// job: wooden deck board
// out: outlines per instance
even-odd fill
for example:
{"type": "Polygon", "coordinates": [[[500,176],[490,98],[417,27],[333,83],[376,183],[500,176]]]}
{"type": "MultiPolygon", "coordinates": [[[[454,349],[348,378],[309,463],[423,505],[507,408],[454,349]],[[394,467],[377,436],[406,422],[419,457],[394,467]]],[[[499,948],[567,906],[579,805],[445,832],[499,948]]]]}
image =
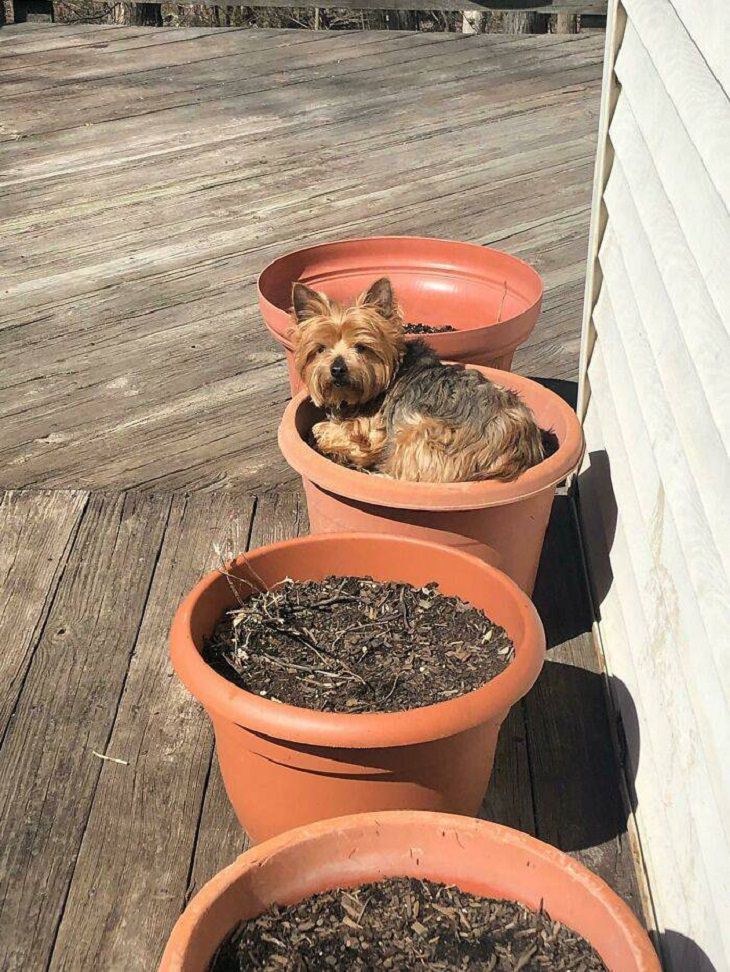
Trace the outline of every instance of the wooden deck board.
{"type": "Polygon", "coordinates": [[[479,814],[482,818],[532,834],[536,833],[534,796],[532,788],[523,702],[513,707],[500,730],[492,777],[479,814]]]}
{"type": "Polygon", "coordinates": [[[0,683],[4,687],[0,696],[0,740],[4,736],[50,607],[87,499],[86,492],[76,490],[35,494],[9,492],[3,496],[0,505],[0,642],[3,647],[0,657],[0,683]]]}
{"type": "Polygon", "coordinates": [[[128,761],[128,767],[106,762],[102,767],[59,932],[51,969],[123,969],[145,972],[156,967],[167,932],[185,902],[191,860],[212,752],[212,731],[206,715],[174,675],[168,658],[167,637],[172,615],[180,601],[200,576],[220,562],[213,545],[229,542],[233,550],[246,547],[253,505],[251,500],[220,491],[212,495],[175,496],[133,656],[107,746],[108,753],[128,761]]]}
{"type": "MultiPolygon", "coordinates": [[[[112,25],[72,24],[56,24],[52,30],[40,23],[28,22],[19,27],[15,26],[12,30],[5,26],[0,33],[0,52],[4,61],[11,57],[42,52],[60,51],[79,46],[87,46],[108,41],[114,31],[125,30],[128,34],[135,33],[133,29],[112,25]]],[[[142,29],[148,34],[149,29],[142,29]]]]}
{"type": "MultiPolygon", "coordinates": [[[[103,89],[96,101],[96,86],[82,85],[101,130],[80,132],[62,128],[74,116],[72,104],[58,105],[49,118],[61,131],[42,131],[43,120],[17,119],[35,136],[5,148],[8,162],[3,183],[2,203],[21,216],[12,227],[64,218],[68,212],[83,215],[93,199],[113,209],[156,196],[153,189],[180,196],[205,187],[190,182],[192,176],[232,188],[268,174],[269,163],[289,177],[292,190],[291,153],[308,172],[319,164],[325,148],[351,157],[387,149],[394,163],[400,158],[400,149],[430,136],[452,162],[458,162],[467,147],[474,153],[497,145],[507,157],[515,152],[514,139],[532,135],[548,147],[555,139],[554,125],[578,114],[583,122],[579,133],[591,135],[584,113],[593,107],[575,71],[590,71],[596,50],[566,42],[555,46],[551,72],[544,69],[536,86],[534,65],[517,74],[511,58],[500,64],[469,43],[469,38],[447,44],[428,35],[405,46],[403,35],[384,34],[358,45],[359,58],[337,72],[349,82],[350,95],[362,111],[355,126],[350,105],[322,83],[307,85],[305,73],[235,82],[229,77],[224,90],[213,85],[188,93],[170,85],[174,96],[160,103],[152,98],[131,98],[132,104],[117,105],[113,90],[107,106],[103,89]],[[371,90],[371,76],[386,73],[388,49],[410,66],[394,78],[407,77],[418,67],[425,86],[437,66],[449,68],[428,93],[428,110],[416,111],[390,87],[371,90]],[[242,97],[255,98],[261,114],[229,111],[226,128],[198,120],[191,137],[167,141],[167,133],[175,134],[177,120],[186,121],[195,105],[208,101],[215,110],[242,97]],[[530,111],[540,111],[539,127],[523,125],[514,132],[499,130],[499,139],[473,135],[476,127],[519,117],[530,111]],[[287,111],[286,95],[314,112],[303,127],[295,111],[287,111]],[[443,136],[461,132],[461,144],[449,152],[443,136]],[[128,135],[149,114],[147,121],[132,145],[128,144],[128,135]],[[565,43],[570,53],[571,74],[561,70],[565,43]],[[480,82],[494,82],[480,91],[480,82]],[[143,174],[144,186],[133,177],[143,174]],[[233,152],[221,157],[221,148],[233,152]],[[55,203],[59,211],[46,212],[55,203]],[[400,122],[410,119],[405,131],[400,122]]],[[[334,49],[319,42],[323,55],[347,54],[347,37],[334,49]]],[[[4,106],[9,110],[27,99],[8,99],[4,106]]]]}
{"type": "Polygon", "coordinates": [[[103,763],[92,751],[104,752],[126,676],[168,513],[169,499],[151,495],[98,495],[89,499],[41,638],[35,653],[0,751],[0,871],[0,968],[15,971],[46,968],[75,869],[76,859],[103,763]]]}
{"type": "Polygon", "coordinates": [[[0,230],[4,275],[0,308],[0,419],[3,423],[0,486],[197,489],[225,486],[258,491],[293,481],[274,444],[278,414],[286,395],[285,369],[258,316],[254,285],[260,267],[286,248],[334,237],[382,232],[453,236],[497,245],[534,261],[546,278],[545,316],[519,361],[532,374],[574,378],[580,306],[564,299],[582,284],[601,58],[601,39],[592,36],[537,38],[380,33],[187,31],[184,36],[138,28],[68,32],[73,49],[44,50],[43,31],[2,33],[27,51],[8,60],[0,102],[6,141],[1,142],[0,210],[6,218],[0,230]],[[38,76],[37,64],[48,63],[48,83],[38,76]]]}
{"type": "MultiPolygon", "coordinates": [[[[248,845],[247,835],[242,831],[227,797],[217,761],[214,756],[206,790],[191,867],[188,896],[194,895],[208,880],[245,850],[248,845]]],[[[257,499],[249,546],[253,548],[306,533],[307,523],[303,499],[298,491],[283,491],[263,495],[257,499]]]]}
{"type": "MultiPolygon", "coordinates": [[[[76,126],[79,117],[73,118],[74,108],[90,112],[90,123],[125,117],[125,108],[131,116],[142,116],[206,101],[226,103],[230,98],[266,93],[277,79],[284,92],[290,90],[305,97],[320,94],[316,90],[297,92],[297,88],[322,79],[322,69],[334,64],[335,76],[357,80],[365,71],[376,70],[382,75],[388,70],[388,52],[408,51],[407,61],[413,73],[421,67],[424,59],[458,54],[459,61],[478,64],[482,48],[465,37],[455,46],[450,34],[406,34],[395,32],[343,33],[334,45],[328,32],[288,31],[259,38],[255,50],[241,51],[239,31],[223,32],[230,42],[215,41],[214,57],[203,48],[182,63],[178,44],[193,45],[194,39],[145,46],[137,62],[123,48],[114,62],[97,51],[97,62],[78,68],[76,57],[67,65],[55,65],[60,79],[38,77],[39,67],[29,57],[6,74],[0,100],[9,111],[31,92],[44,92],[44,105],[33,105],[28,120],[28,131],[59,131],[76,126]],[[55,121],[49,108],[62,112],[55,121]],[[150,89],[154,98],[139,99],[150,89]]],[[[489,48],[490,59],[481,68],[510,70],[513,74],[535,56],[529,45],[494,39],[489,48]]],[[[589,57],[594,47],[581,37],[581,43],[564,39],[552,41],[542,63],[561,56],[576,62],[581,55],[589,57]]]]}

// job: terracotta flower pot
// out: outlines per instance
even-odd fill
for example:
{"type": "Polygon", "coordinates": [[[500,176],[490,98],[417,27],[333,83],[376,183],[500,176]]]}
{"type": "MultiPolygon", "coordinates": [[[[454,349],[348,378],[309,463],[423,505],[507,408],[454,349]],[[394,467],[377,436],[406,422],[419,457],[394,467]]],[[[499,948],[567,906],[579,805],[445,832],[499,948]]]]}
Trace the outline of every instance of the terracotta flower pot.
{"type": "Polygon", "coordinates": [[[646,933],[625,903],[601,880],[565,854],[525,834],[492,823],[442,814],[405,811],[351,816],[307,826],[285,834],[245,853],[202,888],[177,922],[163,956],[159,972],[206,972],[217,948],[240,921],[256,917],[275,903],[293,904],[313,894],[339,887],[353,887],[387,878],[407,876],[438,881],[479,895],[519,901],[536,911],[540,907],[589,941],[611,972],[661,972],[660,964],[646,933]]]}
{"type": "MultiPolygon", "coordinates": [[[[503,672],[482,687],[458,698],[403,712],[363,714],[326,713],[273,702],[239,688],[215,672],[200,656],[200,648],[225,610],[237,604],[227,578],[217,571],[206,576],[178,608],[171,631],[171,657],[175,670],[190,692],[203,704],[213,723],[220,766],[227,792],[242,825],[255,841],[319,819],[368,810],[421,809],[476,814],[491,774],[499,728],[511,706],[529,690],[543,666],[545,641],[541,622],[530,600],[507,577],[479,560],[449,548],[395,537],[344,534],[291,540],[250,552],[246,559],[268,586],[288,577],[298,580],[321,579],[329,575],[370,576],[378,580],[407,582],[419,586],[435,580],[443,593],[466,599],[507,630],[515,645],[515,658],[503,672]]],[[[232,574],[250,578],[242,558],[228,567],[232,574]]]]}
{"type": "Polygon", "coordinates": [[[528,594],[532,592],[555,489],[578,465],[583,451],[582,429],[575,413],[562,399],[536,382],[508,372],[479,368],[488,378],[519,393],[532,410],[540,427],[554,431],[560,446],[554,454],[510,483],[489,481],[454,484],[415,483],[368,475],[337,465],[306,444],[310,428],[322,416],[302,391],[286,407],[279,429],[279,447],[290,466],[302,475],[312,534],[343,531],[381,532],[424,539],[466,550],[497,566],[515,580],[528,594]]]}
{"type": "Polygon", "coordinates": [[[473,244],[420,237],[375,237],[322,244],[288,253],[269,264],[258,279],[259,305],[266,325],[274,338],[285,350],[293,395],[302,387],[293,365],[291,340],[286,336],[290,328],[291,288],[296,279],[337,299],[347,299],[366,289],[378,276],[389,275],[408,321],[438,326],[451,323],[458,331],[421,336],[442,359],[509,369],[515,351],[534,329],[541,307],[543,285],[539,274],[526,263],[501,251],[473,244]]]}

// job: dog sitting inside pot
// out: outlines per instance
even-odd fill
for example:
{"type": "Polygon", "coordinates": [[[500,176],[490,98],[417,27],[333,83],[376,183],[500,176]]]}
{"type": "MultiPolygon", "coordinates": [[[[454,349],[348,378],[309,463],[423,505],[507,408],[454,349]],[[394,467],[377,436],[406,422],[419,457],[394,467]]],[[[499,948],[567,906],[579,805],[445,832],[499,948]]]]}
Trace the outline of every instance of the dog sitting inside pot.
{"type": "Polygon", "coordinates": [[[380,278],[347,307],[297,281],[293,286],[295,365],[315,405],[324,409],[328,417],[311,429],[319,452],[336,462],[402,480],[437,483],[463,482],[473,480],[512,480],[544,458],[541,433],[530,410],[515,393],[492,382],[477,371],[443,363],[422,340],[406,341],[403,317],[388,278],[380,278]]]}

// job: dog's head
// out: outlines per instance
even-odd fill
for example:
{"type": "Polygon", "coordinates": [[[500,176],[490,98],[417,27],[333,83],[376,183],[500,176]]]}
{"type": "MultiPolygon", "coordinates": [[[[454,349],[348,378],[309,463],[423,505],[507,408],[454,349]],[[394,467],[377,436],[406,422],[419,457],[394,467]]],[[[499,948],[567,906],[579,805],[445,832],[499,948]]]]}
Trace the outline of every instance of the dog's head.
{"type": "Polygon", "coordinates": [[[314,403],[321,407],[357,406],[368,402],[386,389],[396,373],[405,349],[405,335],[402,318],[394,297],[390,281],[382,277],[349,306],[343,306],[301,283],[294,283],[292,292],[293,314],[296,326],[294,333],[295,365],[314,403]]]}

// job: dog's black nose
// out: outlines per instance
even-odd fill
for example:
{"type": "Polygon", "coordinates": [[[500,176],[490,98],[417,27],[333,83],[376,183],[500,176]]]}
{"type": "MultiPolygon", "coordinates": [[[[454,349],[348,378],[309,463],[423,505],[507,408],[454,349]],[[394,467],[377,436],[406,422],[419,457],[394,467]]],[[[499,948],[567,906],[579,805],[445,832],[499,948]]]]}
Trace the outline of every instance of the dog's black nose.
{"type": "Polygon", "coordinates": [[[338,355],[332,362],[330,369],[333,379],[340,380],[344,378],[347,374],[347,366],[343,357],[338,355]]]}

